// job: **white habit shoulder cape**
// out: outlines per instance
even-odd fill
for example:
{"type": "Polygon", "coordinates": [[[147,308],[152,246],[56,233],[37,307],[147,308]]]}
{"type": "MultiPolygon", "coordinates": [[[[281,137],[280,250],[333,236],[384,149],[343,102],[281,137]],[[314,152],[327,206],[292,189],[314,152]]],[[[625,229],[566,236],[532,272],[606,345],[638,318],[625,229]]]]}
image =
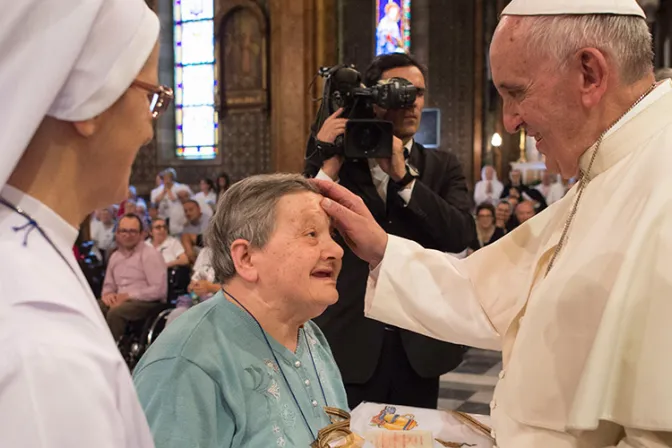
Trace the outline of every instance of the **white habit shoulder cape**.
{"type": "MultiPolygon", "coordinates": [[[[490,349],[502,349],[505,368],[495,394],[498,409],[517,423],[554,431],[593,430],[601,420],[648,431],[672,431],[672,202],[672,85],[668,80],[653,91],[602,143],[567,241],[548,277],[544,274],[577,193],[574,187],[565,197],[494,244],[480,250],[462,261],[391,235],[382,264],[372,272],[367,291],[366,316],[442,340],[490,349]]],[[[581,166],[585,169],[594,148],[581,158],[581,166]]]]}

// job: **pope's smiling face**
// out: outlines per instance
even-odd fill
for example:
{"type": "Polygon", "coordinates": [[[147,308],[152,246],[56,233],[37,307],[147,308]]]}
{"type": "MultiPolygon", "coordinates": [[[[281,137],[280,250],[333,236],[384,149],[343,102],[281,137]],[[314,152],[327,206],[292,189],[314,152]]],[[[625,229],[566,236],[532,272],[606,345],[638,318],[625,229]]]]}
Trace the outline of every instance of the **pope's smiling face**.
{"type": "Polygon", "coordinates": [[[536,140],[538,150],[544,155],[548,169],[554,172],[560,172],[567,178],[573,176],[576,172],[580,155],[593,143],[585,130],[590,111],[582,101],[581,89],[582,77],[580,64],[570,63],[559,69],[557,61],[549,57],[544,57],[542,51],[534,51],[527,43],[527,26],[525,21],[531,18],[509,17],[503,18],[495,34],[490,52],[493,81],[503,100],[503,120],[507,132],[514,133],[523,128],[536,140]]]}

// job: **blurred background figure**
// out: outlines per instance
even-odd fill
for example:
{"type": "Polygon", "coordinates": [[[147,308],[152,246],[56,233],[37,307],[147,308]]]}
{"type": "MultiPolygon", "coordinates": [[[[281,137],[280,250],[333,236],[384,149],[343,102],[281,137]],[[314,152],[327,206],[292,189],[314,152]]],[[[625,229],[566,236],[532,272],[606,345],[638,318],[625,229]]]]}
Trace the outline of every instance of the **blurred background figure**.
{"type": "Polygon", "coordinates": [[[210,178],[204,178],[199,181],[199,185],[200,191],[193,196],[193,200],[194,199],[200,202],[199,203],[208,205],[213,212],[214,210],[217,199],[217,194],[215,184],[210,178]]]}
{"type": "MultiPolygon", "coordinates": [[[[185,220],[181,237],[182,244],[191,263],[195,262],[201,248],[204,248],[203,235],[207,228],[209,220],[212,216],[211,211],[207,214],[203,212],[198,201],[191,199],[187,199],[183,205],[185,220]]],[[[207,206],[205,211],[209,211],[207,206]]]]}
{"type": "Polygon", "coordinates": [[[150,203],[149,207],[148,208],[148,220],[151,222],[159,218],[158,208],[156,204],[150,203]]]}
{"type": "Polygon", "coordinates": [[[150,238],[145,242],[158,251],[162,255],[167,268],[178,266],[185,266],[189,265],[189,260],[180,241],[172,236],[168,235],[167,225],[164,219],[158,218],[151,222],[150,238]]]}
{"type": "Polygon", "coordinates": [[[217,201],[221,195],[231,186],[230,181],[230,177],[227,173],[223,172],[217,178],[216,189],[217,201]]]}
{"type": "Polygon", "coordinates": [[[474,201],[477,206],[484,203],[494,204],[501,197],[504,187],[502,183],[497,178],[497,174],[493,167],[489,165],[483,167],[481,174],[481,180],[474,186],[474,201]]]}
{"type": "Polygon", "coordinates": [[[101,261],[106,261],[111,253],[115,246],[115,233],[114,233],[116,221],[114,215],[114,209],[112,206],[98,210],[99,220],[91,222],[91,238],[94,243],[93,251],[101,261]]]}
{"type": "Polygon", "coordinates": [[[515,214],[519,225],[532,218],[536,214],[535,210],[535,206],[534,202],[530,201],[524,201],[516,206],[515,210],[515,214]]]}
{"type": "Polygon", "coordinates": [[[507,197],[511,188],[517,188],[521,193],[526,191],[530,188],[523,183],[523,179],[522,172],[518,169],[512,169],[509,174],[509,182],[506,183],[500,196],[502,198],[507,197]]]}
{"type": "Polygon", "coordinates": [[[496,226],[495,207],[489,203],[483,203],[476,207],[476,226],[477,238],[469,245],[468,254],[470,254],[479,249],[495,242],[505,234],[505,230],[496,226]]]}
{"type": "Polygon", "coordinates": [[[511,218],[513,214],[513,208],[511,204],[506,200],[502,198],[497,205],[495,212],[496,223],[496,227],[503,230],[506,234],[516,226],[511,222],[511,218]]]}
{"type": "Polygon", "coordinates": [[[206,247],[199,253],[193,268],[191,281],[188,287],[189,294],[181,296],[177,299],[176,307],[167,318],[166,325],[170,324],[178,317],[190,308],[195,305],[209,299],[221,289],[221,284],[215,281],[215,272],[211,260],[211,250],[206,247]]]}
{"type": "Polygon", "coordinates": [[[136,209],[132,209],[132,211],[127,211],[126,206],[127,202],[133,202],[134,206],[141,204],[146,209],[146,205],[144,199],[138,197],[136,188],[132,185],[130,185],[127,194],[127,198],[119,204],[118,211],[118,217],[123,216],[128,213],[136,213],[136,209]]]}
{"type": "Polygon", "coordinates": [[[177,177],[176,171],[172,168],[168,168],[162,172],[163,184],[151,191],[151,202],[157,205],[159,211],[158,215],[162,218],[169,219],[170,234],[177,234],[181,233],[180,222],[173,222],[173,216],[179,217],[182,212],[182,205],[178,195],[181,192],[187,192],[190,198],[192,193],[189,187],[176,181],[177,177]]]}
{"type": "Polygon", "coordinates": [[[557,176],[551,175],[547,170],[543,170],[541,177],[541,183],[535,187],[543,196],[548,206],[563,198],[565,194],[565,189],[562,183],[557,181],[557,176]]]}

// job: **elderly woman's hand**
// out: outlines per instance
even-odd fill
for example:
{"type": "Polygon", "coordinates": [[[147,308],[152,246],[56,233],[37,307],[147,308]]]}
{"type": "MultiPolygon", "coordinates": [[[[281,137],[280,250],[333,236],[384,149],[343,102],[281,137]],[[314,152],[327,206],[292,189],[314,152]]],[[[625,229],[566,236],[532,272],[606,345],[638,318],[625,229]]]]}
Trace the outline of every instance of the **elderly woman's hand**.
{"type": "Polygon", "coordinates": [[[206,280],[197,280],[192,282],[189,287],[192,292],[196,293],[200,297],[206,296],[212,292],[214,288],[214,284],[206,280]]]}

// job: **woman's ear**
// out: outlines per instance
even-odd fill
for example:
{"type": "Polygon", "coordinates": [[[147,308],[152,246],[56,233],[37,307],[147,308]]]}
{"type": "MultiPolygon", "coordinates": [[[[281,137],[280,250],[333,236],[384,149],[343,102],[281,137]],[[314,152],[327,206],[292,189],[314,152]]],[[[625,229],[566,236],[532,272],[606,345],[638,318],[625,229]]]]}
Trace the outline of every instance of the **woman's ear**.
{"type": "Polygon", "coordinates": [[[248,241],[241,239],[236,239],[231,245],[230,251],[232,260],[236,270],[237,275],[241,277],[245,281],[253,283],[258,280],[258,271],[252,259],[251,247],[248,241]]]}

